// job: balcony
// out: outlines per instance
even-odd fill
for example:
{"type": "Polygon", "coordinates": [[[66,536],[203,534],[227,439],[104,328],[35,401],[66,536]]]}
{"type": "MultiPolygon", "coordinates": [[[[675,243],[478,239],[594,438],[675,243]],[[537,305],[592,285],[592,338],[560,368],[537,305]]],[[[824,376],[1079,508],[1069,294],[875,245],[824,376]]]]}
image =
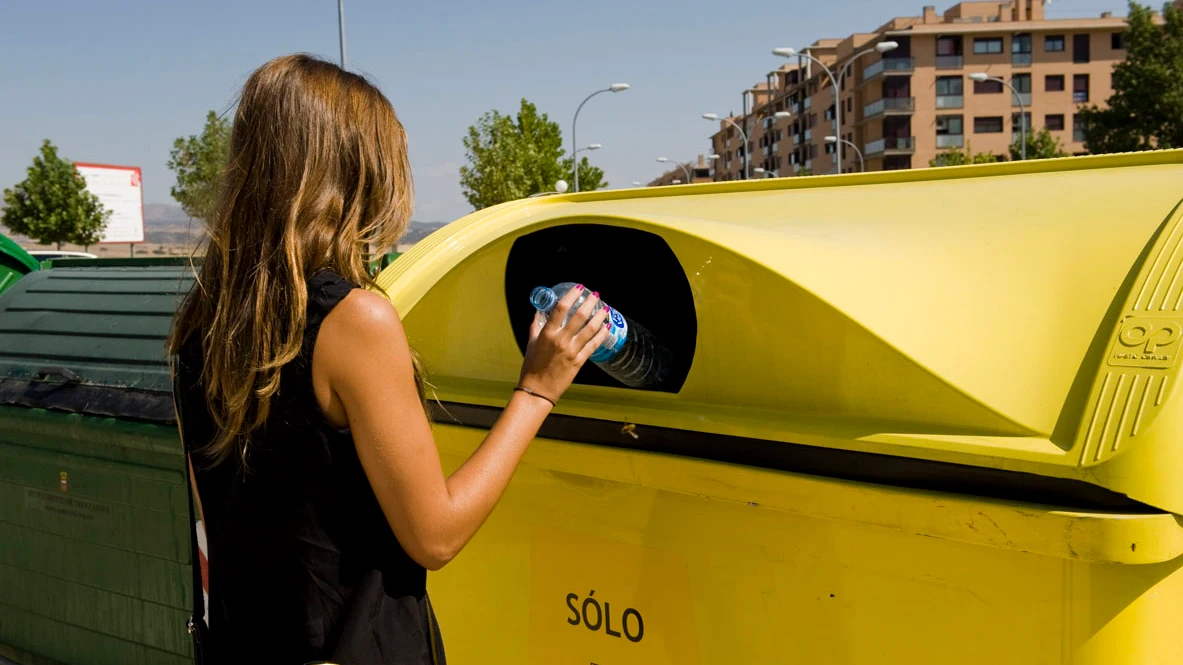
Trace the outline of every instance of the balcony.
{"type": "Polygon", "coordinates": [[[796,115],[800,113],[801,109],[800,105],[794,103],[789,105],[788,110],[791,114],[796,115]]]}
{"type": "Polygon", "coordinates": [[[959,109],[964,107],[964,99],[963,95],[938,95],[936,98],[936,109],[959,109]]]}
{"type": "Polygon", "coordinates": [[[1089,93],[1086,91],[1078,91],[1073,93],[1073,103],[1087,103],[1089,100],[1089,93]]]}
{"type": "Polygon", "coordinates": [[[911,114],[914,110],[914,97],[893,97],[891,98],[884,98],[868,104],[864,108],[864,119],[872,118],[884,114],[894,115],[907,114],[911,114]]]}
{"type": "Polygon", "coordinates": [[[793,145],[796,146],[800,144],[801,142],[801,134],[793,134],[793,145]]]}
{"type": "Polygon", "coordinates": [[[1021,106],[1030,107],[1032,104],[1032,95],[1029,91],[1024,93],[1012,94],[1012,106],[1016,107],[1021,106]]]}
{"type": "Polygon", "coordinates": [[[911,58],[884,58],[864,68],[863,76],[864,82],[881,74],[911,74],[914,70],[914,60],[911,58]]]}
{"type": "Polygon", "coordinates": [[[812,129],[807,129],[804,133],[804,141],[809,142],[812,140],[812,129]]]}
{"type": "Polygon", "coordinates": [[[803,103],[803,108],[807,110],[811,108],[811,97],[806,97],[803,103]]]}
{"type": "Polygon", "coordinates": [[[868,156],[883,154],[911,154],[914,150],[914,137],[886,137],[866,143],[864,147],[865,155],[868,156]]]}
{"type": "Polygon", "coordinates": [[[1033,59],[1032,53],[1012,53],[1011,57],[1012,65],[1019,67],[1028,67],[1032,65],[1033,59]]]}
{"type": "Polygon", "coordinates": [[[1078,128],[1074,128],[1073,133],[1073,141],[1083,143],[1086,139],[1086,138],[1083,126],[1078,128]]]}
{"type": "Polygon", "coordinates": [[[963,66],[963,55],[937,55],[935,61],[935,69],[961,69],[963,66]]]}
{"type": "Polygon", "coordinates": [[[936,137],[936,146],[939,149],[954,148],[960,148],[964,147],[964,134],[938,134],[936,137]]]}

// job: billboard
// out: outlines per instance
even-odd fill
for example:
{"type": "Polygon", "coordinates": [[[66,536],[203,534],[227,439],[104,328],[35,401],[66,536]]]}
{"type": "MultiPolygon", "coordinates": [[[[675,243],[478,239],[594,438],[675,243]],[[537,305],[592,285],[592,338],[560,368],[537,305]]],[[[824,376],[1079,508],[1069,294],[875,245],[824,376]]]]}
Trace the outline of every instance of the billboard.
{"type": "Polygon", "coordinates": [[[86,183],[87,190],[96,196],[105,208],[112,213],[100,243],[139,243],[144,241],[144,220],[141,171],[140,167],[79,163],[75,163],[75,167],[86,183]]]}

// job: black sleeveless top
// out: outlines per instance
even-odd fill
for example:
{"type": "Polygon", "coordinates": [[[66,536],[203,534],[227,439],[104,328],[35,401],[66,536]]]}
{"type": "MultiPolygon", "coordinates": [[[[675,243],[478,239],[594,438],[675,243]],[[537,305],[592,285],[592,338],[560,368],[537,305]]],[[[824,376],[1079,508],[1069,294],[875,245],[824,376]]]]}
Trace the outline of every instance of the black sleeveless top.
{"type": "Polygon", "coordinates": [[[326,419],[315,398],[311,380],[312,353],[323,318],[357,286],[326,270],[310,278],[307,323],[300,356],[282,370],[280,388],[264,427],[253,435],[245,469],[235,456],[213,466],[200,455],[200,448],[214,438],[215,426],[203,401],[200,344],[195,335],[179,353],[177,372],[184,433],[193,458],[197,486],[204,511],[209,567],[209,663],[268,663],[297,665],[324,660],[345,665],[443,662],[439,635],[425,590],[426,572],[399,545],[366,478],[349,431],[336,430],[326,419]]]}

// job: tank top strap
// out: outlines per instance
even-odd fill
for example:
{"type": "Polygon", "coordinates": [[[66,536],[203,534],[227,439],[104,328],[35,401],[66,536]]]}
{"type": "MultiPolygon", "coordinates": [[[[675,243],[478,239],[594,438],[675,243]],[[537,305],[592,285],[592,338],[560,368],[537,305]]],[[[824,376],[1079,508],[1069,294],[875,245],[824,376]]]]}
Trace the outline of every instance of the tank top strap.
{"type": "Polygon", "coordinates": [[[324,319],[351,291],[359,286],[330,270],[321,270],[308,279],[308,306],[302,352],[307,362],[311,360],[311,354],[324,319]]]}

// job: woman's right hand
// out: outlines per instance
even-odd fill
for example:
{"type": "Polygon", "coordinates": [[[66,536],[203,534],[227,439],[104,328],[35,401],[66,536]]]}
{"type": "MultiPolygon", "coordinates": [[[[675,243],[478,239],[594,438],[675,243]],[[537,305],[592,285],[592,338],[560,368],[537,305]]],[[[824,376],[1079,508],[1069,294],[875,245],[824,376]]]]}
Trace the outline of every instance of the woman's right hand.
{"type": "Polygon", "coordinates": [[[608,336],[608,308],[603,308],[592,314],[600,300],[597,294],[591,294],[564,325],[568,313],[583,291],[581,286],[570,290],[556,305],[545,322],[542,314],[536,314],[530,333],[520,378],[519,385],[539,395],[556,402],[573,382],[579,370],[608,336]]]}

